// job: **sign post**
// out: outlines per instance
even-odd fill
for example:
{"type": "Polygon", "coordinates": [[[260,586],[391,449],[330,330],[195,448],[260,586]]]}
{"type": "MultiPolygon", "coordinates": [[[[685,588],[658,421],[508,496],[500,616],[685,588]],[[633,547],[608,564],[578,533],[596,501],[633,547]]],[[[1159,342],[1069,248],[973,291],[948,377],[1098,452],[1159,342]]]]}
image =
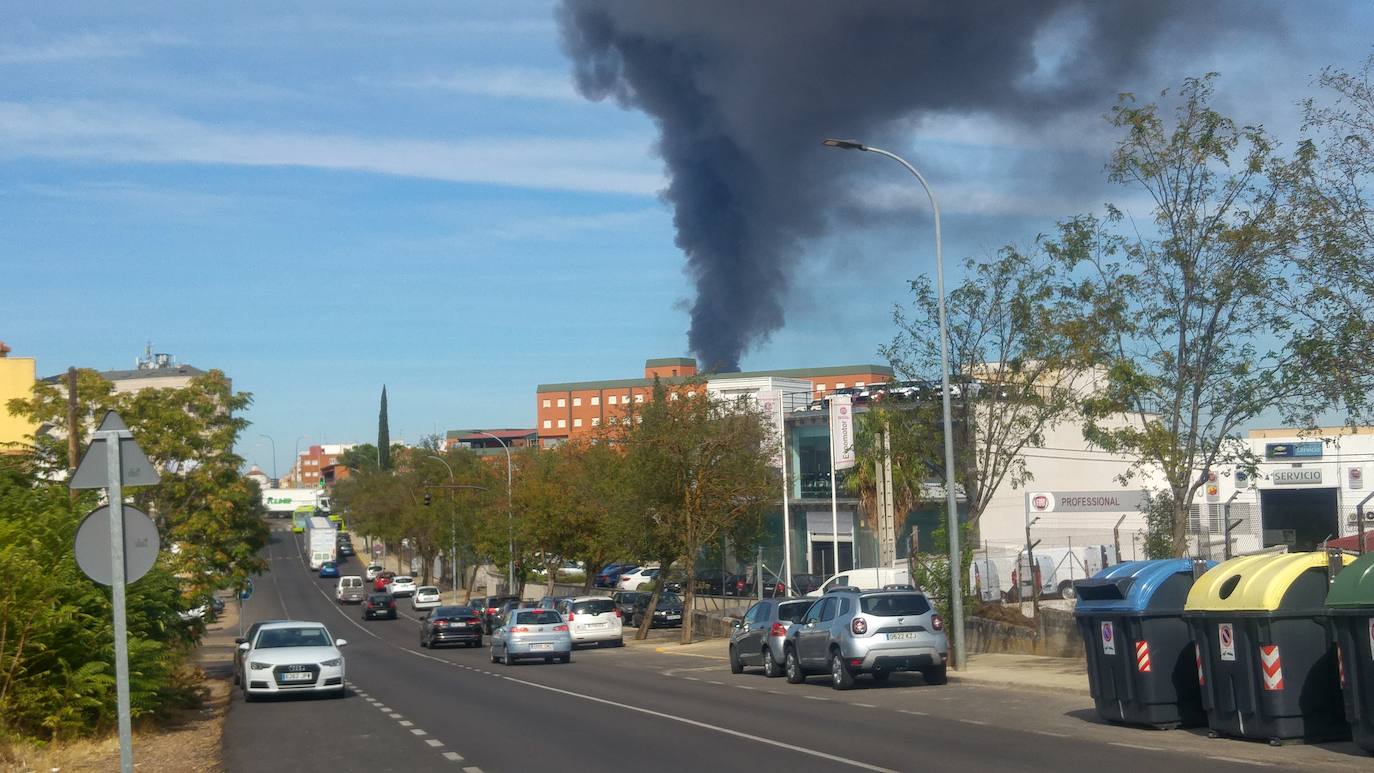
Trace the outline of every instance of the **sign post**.
{"type": "Polygon", "coordinates": [[[126,580],[125,519],[123,496],[123,485],[151,485],[159,482],[159,476],[120,417],[112,411],[106,414],[99,427],[92,435],[92,441],[69,483],[71,490],[106,488],[108,493],[110,575],[109,580],[112,590],[115,668],[117,694],[121,773],[133,773],[129,672],[125,588],[126,580]]]}

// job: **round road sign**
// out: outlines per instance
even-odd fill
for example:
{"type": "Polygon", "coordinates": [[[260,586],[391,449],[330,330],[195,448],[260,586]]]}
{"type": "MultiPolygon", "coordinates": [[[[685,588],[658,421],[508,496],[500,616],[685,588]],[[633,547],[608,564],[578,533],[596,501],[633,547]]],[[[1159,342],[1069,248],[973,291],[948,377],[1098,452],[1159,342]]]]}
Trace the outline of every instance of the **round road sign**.
{"type": "MultiPolygon", "coordinates": [[[[110,515],[108,506],[101,506],[87,515],[79,527],[75,540],[75,556],[82,571],[93,580],[104,585],[112,585],[110,545],[110,515]]],[[[159,548],[159,536],[153,520],[145,513],[125,503],[123,507],[125,558],[125,583],[132,583],[146,574],[155,563],[159,548]]]]}

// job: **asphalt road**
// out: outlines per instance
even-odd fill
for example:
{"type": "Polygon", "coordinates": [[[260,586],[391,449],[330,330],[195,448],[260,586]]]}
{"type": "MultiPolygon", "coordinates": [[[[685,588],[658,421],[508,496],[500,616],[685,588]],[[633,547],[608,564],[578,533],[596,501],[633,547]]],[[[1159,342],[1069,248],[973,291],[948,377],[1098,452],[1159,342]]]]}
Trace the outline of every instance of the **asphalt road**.
{"type": "MultiPolygon", "coordinates": [[[[401,619],[363,622],[358,606],[335,604],[332,580],[319,580],[305,566],[297,539],[278,524],[267,552],[271,571],[257,580],[254,597],[244,605],[245,628],[252,620],[283,617],[324,622],[335,636],[347,639],[347,695],[342,699],[288,699],[245,704],[237,692],[228,715],[224,741],[227,769],[236,773],[311,770],[352,771],[599,771],[626,765],[646,765],[657,771],[995,770],[1001,773],[1032,771],[1225,771],[1254,769],[1369,770],[1370,760],[1351,744],[1273,748],[1259,743],[1206,738],[1204,732],[1139,730],[1103,724],[1082,697],[961,685],[925,686],[917,675],[897,674],[883,687],[861,678],[859,689],[836,693],[820,675],[796,687],[753,671],[733,676],[721,659],[665,654],[647,646],[577,650],[571,664],[492,665],[486,648],[422,649],[406,601],[400,601],[401,619]]],[[[345,573],[363,565],[353,559],[345,573]]]]}

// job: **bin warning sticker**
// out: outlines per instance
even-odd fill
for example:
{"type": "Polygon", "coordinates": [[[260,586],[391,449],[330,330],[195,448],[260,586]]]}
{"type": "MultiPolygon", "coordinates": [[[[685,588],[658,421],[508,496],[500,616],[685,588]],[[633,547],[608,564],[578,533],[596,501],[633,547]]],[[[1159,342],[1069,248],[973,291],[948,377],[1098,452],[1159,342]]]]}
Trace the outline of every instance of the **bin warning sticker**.
{"type": "Polygon", "coordinates": [[[1218,639],[1220,647],[1220,659],[1224,661],[1236,661],[1236,654],[1232,623],[1220,623],[1218,626],[1218,639]]]}
{"type": "Polygon", "coordinates": [[[1369,636],[1371,653],[1371,657],[1374,658],[1374,618],[1369,619],[1369,636]]]}
{"type": "Polygon", "coordinates": [[[1105,621],[1101,623],[1101,633],[1103,654],[1112,655],[1116,655],[1116,648],[1114,636],[1113,623],[1109,621],[1105,621]]]}

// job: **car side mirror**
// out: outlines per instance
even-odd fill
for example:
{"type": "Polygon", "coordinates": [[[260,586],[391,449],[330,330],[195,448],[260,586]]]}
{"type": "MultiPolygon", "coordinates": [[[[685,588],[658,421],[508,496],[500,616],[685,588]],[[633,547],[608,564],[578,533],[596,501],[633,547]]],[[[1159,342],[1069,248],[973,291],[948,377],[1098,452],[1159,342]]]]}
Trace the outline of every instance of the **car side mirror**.
{"type": "Polygon", "coordinates": [[[819,620],[813,617],[811,618],[807,618],[806,625],[812,625],[816,624],[819,620]]]}
{"type": "Polygon", "coordinates": [[[742,622],[739,620],[733,620],[731,624],[731,628],[738,629],[742,627],[742,622]]]}
{"type": "Polygon", "coordinates": [[[345,639],[339,638],[334,641],[335,647],[342,647],[347,646],[348,642],[345,639]]]}
{"type": "Polygon", "coordinates": [[[246,652],[251,648],[248,642],[245,641],[238,644],[238,651],[246,652]]]}
{"type": "Polygon", "coordinates": [[[236,645],[241,645],[247,642],[243,637],[238,637],[233,640],[236,645]]]}

